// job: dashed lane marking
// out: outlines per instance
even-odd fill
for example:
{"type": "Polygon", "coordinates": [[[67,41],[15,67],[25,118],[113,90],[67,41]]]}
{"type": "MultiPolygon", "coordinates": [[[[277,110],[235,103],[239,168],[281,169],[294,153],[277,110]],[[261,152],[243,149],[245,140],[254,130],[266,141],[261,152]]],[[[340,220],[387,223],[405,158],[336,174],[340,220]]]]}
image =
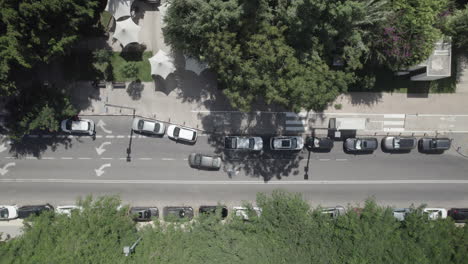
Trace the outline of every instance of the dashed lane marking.
{"type": "Polygon", "coordinates": [[[91,160],[91,158],[89,157],[80,157],[77,159],[82,160],[91,160]]]}
{"type": "Polygon", "coordinates": [[[72,157],[61,157],[62,160],[71,160],[74,158],[72,157]]]}
{"type": "Polygon", "coordinates": [[[42,159],[47,160],[53,160],[56,158],[54,157],[42,157],[42,159]]]}
{"type": "MultiPolygon", "coordinates": [[[[139,160],[152,160],[152,158],[139,158],[139,160]]],[[[125,159],[125,158],[124,157],[124,159],[125,159]]]]}
{"type": "Polygon", "coordinates": [[[111,135],[107,135],[104,137],[109,138],[115,138],[115,136],[111,135]]]}
{"type": "Polygon", "coordinates": [[[105,157],[101,158],[101,160],[111,160],[114,158],[108,157],[105,157]]]}
{"type": "Polygon", "coordinates": [[[123,135],[117,135],[116,138],[125,138],[125,136],[123,135]]]}
{"type": "Polygon", "coordinates": [[[169,161],[175,160],[176,159],[170,158],[162,158],[162,160],[169,161]]]}
{"type": "Polygon", "coordinates": [[[336,159],[336,161],[347,161],[349,159],[336,159]]]}
{"type": "Polygon", "coordinates": [[[33,160],[34,159],[38,159],[35,157],[26,157],[26,159],[33,160]]]}
{"type": "Polygon", "coordinates": [[[103,138],[103,136],[101,135],[97,135],[94,137],[99,138],[103,138]]]}
{"type": "Polygon", "coordinates": [[[318,159],[321,161],[330,161],[330,159],[318,159]]]}

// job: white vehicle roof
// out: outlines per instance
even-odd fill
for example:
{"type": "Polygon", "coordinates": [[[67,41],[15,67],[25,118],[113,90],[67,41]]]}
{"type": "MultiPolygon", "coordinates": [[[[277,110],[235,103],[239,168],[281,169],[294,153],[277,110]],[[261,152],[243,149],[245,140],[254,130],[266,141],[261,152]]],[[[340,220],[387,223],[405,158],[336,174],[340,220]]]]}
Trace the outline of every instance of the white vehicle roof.
{"type": "MultiPolygon", "coordinates": [[[[8,210],[8,217],[5,219],[14,219],[18,217],[17,210],[18,209],[17,206],[13,205],[0,205],[0,210],[4,209],[8,210]]],[[[0,219],[2,219],[1,217],[0,219]]]]}
{"type": "Polygon", "coordinates": [[[61,206],[57,206],[55,209],[56,213],[61,214],[71,215],[71,211],[74,210],[82,210],[82,208],[81,206],[73,205],[65,205],[61,206]]]}
{"type": "Polygon", "coordinates": [[[190,141],[195,141],[196,139],[196,130],[184,127],[174,125],[170,125],[167,130],[167,135],[170,137],[174,138],[178,138],[190,141]],[[175,135],[175,131],[179,128],[179,132],[178,136],[175,135]]]}
{"type": "Polygon", "coordinates": [[[79,120],[77,121],[72,121],[72,127],[71,125],[72,130],[85,131],[89,130],[90,129],[90,125],[88,121],[86,120],[79,120]]]}
{"type": "Polygon", "coordinates": [[[303,141],[302,137],[296,136],[292,137],[277,137],[273,138],[273,145],[274,149],[302,149],[303,147],[303,141]]]}
{"type": "Polygon", "coordinates": [[[424,208],[423,211],[424,212],[428,214],[428,217],[430,220],[443,219],[447,218],[447,210],[444,208],[424,208]]]}

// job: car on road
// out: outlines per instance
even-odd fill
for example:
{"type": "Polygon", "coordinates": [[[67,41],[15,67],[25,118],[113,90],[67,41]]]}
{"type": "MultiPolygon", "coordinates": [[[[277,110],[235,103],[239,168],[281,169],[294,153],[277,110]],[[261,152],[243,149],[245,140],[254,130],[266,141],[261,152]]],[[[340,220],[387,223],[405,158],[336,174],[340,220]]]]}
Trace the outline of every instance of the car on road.
{"type": "Polygon", "coordinates": [[[132,126],[132,130],[138,133],[153,135],[161,136],[165,134],[165,125],[161,122],[148,120],[136,117],[133,121],[132,126]]]}
{"type": "Polygon", "coordinates": [[[412,209],[410,208],[395,208],[397,209],[393,209],[393,216],[399,221],[404,221],[406,219],[407,215],[411,213],[412,211],[412,209]]]}
{"type": "Polygon", "coordinates": [[[442,208],[424,208],[423,211],[423,213],[428,215],[429,220],[443,219],[447,218],[448,213],[446,209],[442,208]]]}
{"type": "Polygon", "coordinates": [[[193,168],[209,170],[219,170],[221,167],[222,161],[220,156],[214,155],[208,155],[196,153],[191,153],[189,156],[188,161],[189,165],[193,168]]]}
{"type": "Polygon", "coordinates": [[[71,118],[69,119],[63,120],[61,123],[61,128],[63,132],[70,133],[83,134],[87,134],[93,136],[95,133],[95,124],[92,120],[86,119],[71,118]]]}
{"type": "Polygon", "coordinates": [[[298,136],[280,136],[276,137],[272,137],[270,140],[270,146],[272,150],[301,150],[304,146],[304,142],[302,137],[298,136]]]}
{"type": "Polygon", "coordinates": [[[199,207],[199,214],[203,214],[212,215],[210,214],[218,215],[218,212],[222,219],[223,219],[227,217],[228,215],[228,210],[226,206],[208,206],[204,205],[199,207]]]}
{"type": "Polygon", "coordinates": [[[193,129],[185,127],[174,125],[169,125],[167,129],[167,133],[168,137],[177,141],[182,141],[190,143],[195,143],[197,139],[197,131],[193,129]]]}
{"type": "Polygon", "coordinates": [[[224,141],[225,147],[225,149],[232,150],[243,150],[258,151],[262,150],[263,146],[263,141],[261,137],[247,137],[231,136],[227,136],[224,141]]]}
{"type": "Polygon", "coordinates": [[[15,205],[0,205],[0,220],[12,220],[17,218],[18,216],[18,207],[15,205]]]}
{"type": "Polygon", "coordinates": [[[308,137],[306,138],[306,142],[305,144],[307,149],[313,151],[330,151],[333,147],[334,143],[332,139],[328,137],[318,138],[320,137],[308,137]]]}
{"type": "Polygon", "coordinates": [[[48,204],[43,204],[45,205],[29,205],[18,208],[18,216],[21,220],[22,219],[26,218],[32,215],[39,215],[44,212],[47,211],[54,211],[54,209],[52,205],[48,204]]]}
{"type": "Polygon", "coordinates": [[[336,219],[338,217],[346,214],[346,209],[342,206],[338,206],[334,207],[322,208],[321,211],[322,214],[328,215],[332,218],[336,219]]]}
{"type": "Polygon", "coordinates": [[[159,211],[157,207],[131,207],[129,210],[129,214],[131,215],[133,220],[139,222],[147,221],[151,221],[154,218],[158,218],[159,216],[159,211]]]}
{"type": "Polygon", "coordinates": [[[442,152],[451,148],[451,140],[448,138],[421,138],[418,143],[418,147],[419,151],[424,152],[442,152]]]}
{"type": "Polygon", "coordinates": [[[409,151],[415,148],[417,144],[417,139],[413,137],[388,136],[382,139],[382,144],[385,150],[392,151],[409,151]]]}
{"type": "Polygon", "coordinates": [[[450,216],[455,222],[460,223],[467,223],[468,221],[468,208],[450,208],[452,209],[448,210],[448,216],[450,216]]]}
{"type": "Polygon", "coordinates": [[[62,206],[58,206],[55,208],[55,212],[58,214],[63,214],[69,216],[71,216],[72,211],[76,210],[77,211],[82,211],[82,207],[81,206],[73,205],[60,205],[62,206]]]}
{"type": "Polygon", "coordinates": [[[181,207],[175,206],[171,206],[167,207],[164,207],[163,212],[164,220],[167,221],[189,221],[193,218],[194,214],[193,209],[192,207],[188,207],[180,206],[181,207]]]}
{"type": "Polygon", "coordinates": [[[365,153],[372,152],[377,149],[378,145],[378,142],[376,138],[349,138],[345,140],[344,146],[345,150],[352,152],[363,152],[365,153]]]}
{"type": "Polygon", "coordinates": [[[233,207],[233,209],[235,213],[235,215],[245,221],[249,221],[250,220],[249,213],[251,216],[253,212],[254,213],[258,216],[256,217],[260,217],[262,212],[262,209],[258,207],[250,207],[252,208],[244,207],[233,207]]]}

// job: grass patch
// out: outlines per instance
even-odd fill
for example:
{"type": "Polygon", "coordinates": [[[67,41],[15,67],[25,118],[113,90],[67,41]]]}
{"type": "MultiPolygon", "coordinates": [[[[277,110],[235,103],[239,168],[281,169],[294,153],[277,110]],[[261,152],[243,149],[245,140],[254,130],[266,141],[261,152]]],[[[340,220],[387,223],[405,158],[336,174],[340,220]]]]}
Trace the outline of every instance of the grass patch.
{"type": "MultiPolygon", "coordinates": [[[[126,57],[125,53],[118,52],[114,52],[111,58],[111,62],[114,82],[115,81],[121,82],[126,81],[135,81],[130,78],[125,78],[122,73],[122,69],[127,62],[127,60],[123,57],[126,57]]],[[[152,52],[143,52],[138,60],[132,60],[137,64],[139,72],[138,73],[138,79],[144,82],[149,82],[153,81],[151,74],[151,69],[150,64],[148,60],[152,56],[152,52]]],[[[134,56],[131,57],[134,58],[134,56]]]]}

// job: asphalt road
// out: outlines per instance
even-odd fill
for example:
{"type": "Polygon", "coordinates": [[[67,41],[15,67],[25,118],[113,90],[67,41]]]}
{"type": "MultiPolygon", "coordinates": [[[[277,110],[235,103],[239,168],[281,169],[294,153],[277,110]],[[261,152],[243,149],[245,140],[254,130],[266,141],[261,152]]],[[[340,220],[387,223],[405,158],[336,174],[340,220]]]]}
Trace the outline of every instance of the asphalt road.
{"type": "MultiPolygon", "coordinates": [[[[253,201],[257,192],[270,192],[275,189],[282,189],[301,193],[314,205],[356,204],[371,196],[385,204],[399,206],[424,203],[434,206],[468,206],[468,161],[453,151],[440,155],[421,154],[415,151],[405,154],[389,154],[378,150],[370,155],[352,155],[342,152],[342,142],[335,142],[335,146],[331,153],[312,153],[305,150],[293,153],[276,153],[268,150],[255,154],[225,152],[222,147],[222,135],[200,135],[195,146],[177,143],[167,138],[148,137],[130,133],[131,117],[94,117],[96,124],[101,119],[106,125],[97,128],[97,138],[47,134],[29,136],[20,144],[8,145],[5,138],[0,148],[0,200],[2,204],[15,203],[19,204],[49,202],[56,205],[74,202],[77,197],[86,195],[119,194],[127,203],[164,206],[170,204],[196,205],[221,202],[231,205],[239,204],[242,200],[253,201]],[[203,171],[189,168],[186,157],[192,152],[222,155],[224,162],[221,171],[203,171]]],[[[268,137],[264,137],[264,145],[268,145],[268,137]]]]}

